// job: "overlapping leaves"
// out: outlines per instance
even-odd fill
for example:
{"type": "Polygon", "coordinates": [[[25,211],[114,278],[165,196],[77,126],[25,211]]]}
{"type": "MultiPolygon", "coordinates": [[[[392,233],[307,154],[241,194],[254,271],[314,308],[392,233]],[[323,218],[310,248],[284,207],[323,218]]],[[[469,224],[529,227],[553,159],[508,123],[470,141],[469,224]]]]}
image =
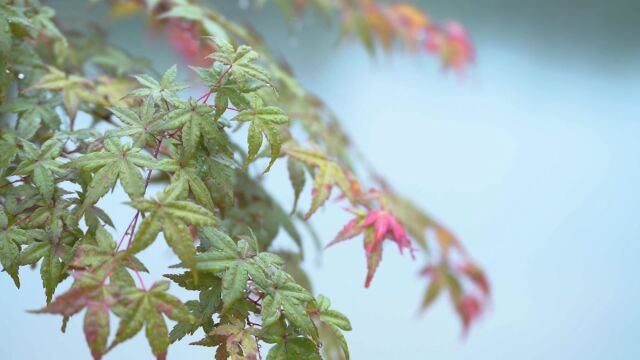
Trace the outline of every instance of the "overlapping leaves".
{"type": "MultiPolygon", "coordinates": [[[[338,185],[344,196],[352,200],[354,199],[352,189],[352,185],[345,170],[337,163],[318,150],[309,150],[299,147],[291,147],[286,149],[286,153],[290,156],[314,168],[313,179],[312,199],[311,206],[305,216],[307,219],[320,207],[327,201],[331,194],[334,185],[338,185]]],[[[297,193],[299,193],[303,183],[300,179],[299,169],[295,180],[292,180],[297,193]]]]}
{"type": "Polygon", "coordinates": [[[145,189],[144,180],[140,168],[155,169],[171,169],[171,165],[156,160],[150,155],[145,153],[139,148],[133,148],[121,143],[117,138],[105,138],[103,151],[86,154],[73,160],[71,164],[75,167],[94,172],[92,180],[85,196],[84,207],[93,204],[114,187],[118,178],[126,193],[133,199],[141,197],[145,189]]]}
{"type": "Polygon", "coordinates": [[[196,251],[188,225],[205,226],[215,225],[218,221],[214,214],[202,207],[189,201],[176,199],[182,190],[174,188],[168,188],[155,199],[137,199],[132,201],[131,205],[141,211],[148,214],[142,222],[129,248],[129,252],[134,254],[143,250],[156,240],[158,234],[162,231],[168,245],[185,265],[194,270],[196,266],[196,251]]]}

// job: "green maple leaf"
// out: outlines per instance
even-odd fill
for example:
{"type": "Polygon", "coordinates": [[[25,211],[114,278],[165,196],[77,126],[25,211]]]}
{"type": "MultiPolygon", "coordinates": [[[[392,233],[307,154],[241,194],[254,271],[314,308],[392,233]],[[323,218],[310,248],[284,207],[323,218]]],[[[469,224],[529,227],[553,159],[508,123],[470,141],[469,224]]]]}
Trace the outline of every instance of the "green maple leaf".
{"type": "Polygon", "coordinates": [[[211,38],[214,42],[216,46],[216,51],[207,57],[223,64],[222,66],[227,68],[231,78],[239,84],[244,85],[250,80],[254,80],[267,85],[272,86],[268,72],[262,67],[254,63],[259,59],[259,54],[246,45],[242,45],[235,49],[228,43],[222,40],[215,38],[211,38]]]}
{"type": "Polygon", "coordinates": [[[330,195],[334,185],[338,186],[346,197],[352,201],[353,195],[350,182],[344,169],[337,163],[318,150],[309,150],[299,147],[292,147],[285,150],[288,155],[296,159],[316,168],[313,178],[312,201],[311,206],[305,216],[307,219],[321,206],[326,202],[330,195]]]}
{"type": "Polygon", "coordinates": [[[183,288],[190,290],[199,291],[198,300],[192,300],[185,303],[198,322],[194,323],[182,322],[178,322],[171,331],[169,336],[172,343],[176,341],[191,333],[191,335],[201,327],[207,332],[213,328],[213,314],[220,311],[222,282],[215,274],[205,273],[198,274],[198,283],[194,282],[193,275],[189,270],[181,274],[171,274],[163,275],[183,288]]]}
{"type": "Polygon", "coordinates": [[[63,264],[57,255],[54,254],[54,247],[49,244],[49,245],[46,249],[40,268],[40,273],[48,304],[50,302],[57,286],[62,281],[63,273],[63,264]]]}
{"type": "Polygon", "coordinates": [[[72,121],[75,119],[78,110],[82,101],[92,103],[95,99],[91,90],[94,88],[94,84],[90,81],[80,76],[72,74],[67,74],[57,68],[50,66],[49,73],[45,75],[34,85],[27,90],[39,89],[46,90],[52,90],[61,92],[63,104],[66,112],[72,121]]]}
{"type": "Polygon", "coordinates": [[[310,339],[299,337],[295,337],[284,341],[273,346],[268,353],[266,360],[296,360],[300,359],[315,360],[320,360],[322,359],[317,350],[317,346],[310,339]]]}
{"type": "Polygon", "coordinates": [[[300,359],[317,360],[321,360],[318,350],[318,346],[311,339],[304,337],[300,337],[298,332],[292,327],[287,327],[284,321],[279,321],[269,326],[263,327],[260,334],[260,338],[266,342],[274,345],[269,351],[266,358],[268,360],[296,360],[300,359]]]}
{"type": "Polygon", "coordinates": [[[190,67],[197,74],[207,87],[216,93],[215,100],[215,119],[219,118],[226,111],[229,104],[241,109],[245,109],[250,108],[250,102],[249,95],[261,88],[256,86],[245,87],[226,75],[227,67],[214,66],[210,68],[190,67]]]}
{"type": "Polygon", "coordinates": [[[166,242],[186,266],[192,269],[196,268],[196,252],[191,234],[187,228],[187,224],[199,226],[213,226],[218,222],[217,218],[208,210],[198,205],[188,201],[176,200],[181,191],[170,187],[161,194],[157,200],[145,199],[134,200],[131,205],[141,211],[148,213],[139,228],[128,251],[132,254],[142,251],[155,240],[160,231],[163,231],[166,242]]]}
{"type": "Polygon", "coordinates": [[[263,322],[263,326],[268,326],[277,322],[283,313],[288,321],[306,334],[315,338],[318,336],[317,329],[306,309],[305,303],[314,299],[307,290],[295,282],[291,276],[283,271],[278,271],[274,274],[270,285],[263,289],[267,295],[263,298],[261,315],[263,322]]]}
{"type": "Polygon", "coordinates": [[[281,129],[281,125],[288,124],[289,120],[288,116],[279,108],[274,106],[264,106],[262,100],[256,95],[252,102],[252,108],[248,110],[244,110],[238,113],[232,120],[243,122],[250,122],[248,133],[248,155],[245,163],[245,167],[255,159],[262,145],[264,135],[269,143],[271,148],[270,155],[270,161],[264,172],[267,173],[275,161],[279,156],[282,143],[280,133],[281,129]]]}
{"type": "Polygon", "coordinates": [[[293,207],[291,211],[291,214],[295,213],[300,195],[305,185],[306,181],[306,176],[303,164],[298,160],[292,157],[288,157],[287,163],[287,167],[290,181],[294,190],[294,200],[293,207]]]}
{"type": "Polygon", "coordinates": [[[130,93],[130,96],[139,97],[151,97],[154,102],[158,103],[161,101],[175,105],[181,102],[176,93],[189,87],[187,84],[175,83],[175,81],[177,74],[177,66],[175,65],[166,70],[159,82],[147,74],[136,75],[134,76],[139,83],[144,86],[135,90],[130,93]]]}
{"type": "Polygon", "coordinates": [[[211,19],[207,10],[200,6],[191,3],[187,0],[173,0],[171,8],[157,17],[160,19],[173,18],[180,18],[190,20],[201,24],[208,34],[218,36],[216,37],[228,38],[226,31],[215,21],[211,19]]]}
{"type": "Polygon", "coordinates": [[[301,249],[302,247],[302,239],[291,218],[287,213],[269,193],[265,190],[260,182],[248,176],[243,172],[238,172],[236,179],[236,188],[240,194],[240,200],[237,205],[231,208],[226,215],[223,224],[230,234],[234,236],[244,234],[248,225],[259,238],[261,248],[266,250],[282,228],[301,249]],[[251,199],[249,202],[243,199],[251,199]]]}
{"type": "Polygon", "coordinates": [[[72,160],[71,165],[85,170],[96,171],[88,187],[83,205],[84,208],[94,204],[113,187],[118,179],[126,192],[132,200],[143,195],[145,186],[143,177],[139,168],[166,170],[172,170],[173,166],[171,161],[158,161],[138,148],[131,148],[127,145],[122,144],[117,138],[106,138],[104,142],[104,151],[89,153],[72,160]]]}
{"type": "Polygon", "coordinates": [[[146,98],[141,107],[136,111],[124,108],[108,108],[124,125],[117,129],[108,132],[106,137],[113,137],[130,136],[133,140],[133,147],[143,148],[148,144],[153,143],[162,136],[165,131],[174,130],[181,126],[184,122],[180,119],[171,119],[164,114],[156,114],[154,103],[151,98],[146,98]]]}
{"type": "Polygon", "coordinates": [[[237,168],[239,167],[233,159],[223,154],[217,154],[201,160],[203,161],[204,175],[201,177],[207,186],[213,198],[215,203],[223,207],[232,204],[234,197],[234,193],[237,177],[237,168]]]}
{"type": "Polygon", "coordinates": [[[4,171],[13,161],[18,153],[17,148],[17,139],[14,133],[7,131],[3,131],[0,137],[0,172],[4,172],[4,171]]]}
{"type": "Polygon", "coordinates": [[[167,117],[172,122],[176,122],[182,124],[182,141],[184,148],[184,156],[187,158],[191,157],[196,151],[201,139],[205,136],[210,139],[222,139],[222,141],[227,141],[213,116],[213,110],[206,104],[199,103],[192,98],[188,101],[178,105],[177,109],[170,112],[167,117]]]}
{"type": "Polygon", "coordinates": [[[42,96],[34,96],[32,97],[19,97],[4,103],[0,107],[0,111],[18,113],[18,118],[17,135],[24,139],[29,139],[33,137],[40,127],[43,122],[50,128],[58,129],[60,125],[60,118],[55,110],[57,103],[55,98],[46,98],[42,96]]]}
{"type": "Polygon", "coordinates": [[[176,171],[170,180],[175,184],[179,182],[184,183],[177,185],[188,188],[197,202],[209,210],[214,211],[215,207],[210,193],[206,185],[198,175],[196,169],[193,167],[184,167],[176,171]]]}
{"type": "Polygon", "coordinates": [[[35,237],[42,237],[42,231],[37,229],[22,229],[17,226],[10,225],[4,209],[0,206],[0,264],[5,272],[12,278],[16,287],[20,288],[20,282],[18,273],[19,271],[21,251],[21,245],[29,244],[35,237]]]}
{"type": "MultiPolygon", "coordinates": [[[[349,331],[352,329],[349,319],[343,314],[330,308],[330,299],[320,294],[317,298],[315,303],[311,303],[311,307],[310,311],[319,328],[321,338],[328,338],[330,344],[334,343],[337,339],[337,343],[341,350],[346,360],[349,360],[350,356],[347,343],[342,331],[349,331]]],[[[330,351],[327,347],[328,343],[325,343],[324,351],[326,353],[330,351]]]]}
{"type": "Polygon", "coordinates": [[[23,150],[26,156],[26,160],[20,163],[12,175],[29,176],[46,202],[50,203],[54,194],[55,186],[55,177],[59,177],[63,175],[65,171],[61,169],[62,163],[56,160],[62,151],[63,147],[62,143],[57,138],[52,138],[43,143],[39,149],[33,144],[22,140],[23,150]]]}
{"type": "Polygon", "coordinates": [[[2,11],[1,15],[3,19],[9,23],[13,24],[22,28],[33,37],[37,34],[35,27],[35,24],[32,23],[29,18],[25,13],[29,8],[22,6],[7,6],[3,3],[1,9],[2,11]]]}
{"type": "Polygon", "coordinates": [[[154,355],[159,359],[165,359],[169,344],[168,329],[164,317],[181,322],[195,322],[196,320],[191,314],[186,306],[177,298],[167,293],[169,286],[169,281],[158,281],[147,291],[136,288],[129,288],[121,291],[119,302],[113,308],[114,313],[121,319],[115,338],[109,348],[110,349],[134,336],[145,326],[145,334],[154,355]]]}
{"type": "Polygon", "coordinates": [[[206,252],[197,255],[197,269],[203,272],[222,273],[222,290],[223,312],[229,310],[234,303],[245,296],[247,284],[249,277],[256,283],[264,287],[269,287],[268,270],[281,265],[281,260],[273,254],[263,252],[257,253],[257,243],[251,245],[249,241],[242,239],[236,243],[228,235],[214,228],[202,228],[199,235],[208,248],[206,252]]]}
{"type": "Polygon", "coordinates": [[[94,274],[98,274],[104,277],[109,273],[111,283],[119,286],[134,286],[135,282],[125,268],[129,268],[144,272],[149,272],[138,259],[124,251],[115,252],[116,244],[111,235],[104,227],[100,226],[95,229],[95,236],[86,235],[81,245],[77,248],[75,256],[70,265],[73,269],[80,269],[89,270],[94,274]]]}

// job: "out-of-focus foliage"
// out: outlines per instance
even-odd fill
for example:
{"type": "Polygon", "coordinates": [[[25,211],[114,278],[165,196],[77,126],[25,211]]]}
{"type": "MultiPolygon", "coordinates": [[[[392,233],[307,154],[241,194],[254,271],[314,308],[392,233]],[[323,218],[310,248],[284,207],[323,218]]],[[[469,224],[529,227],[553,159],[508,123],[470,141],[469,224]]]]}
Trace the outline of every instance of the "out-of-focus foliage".
{"type": "MultiPolygon", "coordinates": [[[[367,288],[381,260],[384,240],[389,239],[413,254],[417,243],[427,262],[423,273],[430,282],[422,306],[429,306],[441,293],[448,292],[466,330],[479,315],[490,294],[487,278],[452,234],[380,180],[377,187],[365,192],[357,170],[360,159],[352,158],[353,148],[336,118],[320,100],[306,92],[284,66],[275,61],[257,35],[193,0],[109,1],[114,16],[141,10],[155,25],[168,27],[170,43],[193,64],[192,71],[209,90],[196,100],[181,93],[188,87],[178,81],[178,66],[171,67],[158,77],[150,76],[149,62],[111,46],[100,33],[62,31],[66,24],[57,24],[54,11],[35,0],[17,0],[0,2],[0,106],[2,110],[0,144],[0,264],[19,288],[21,268],[39,266],[47,305],[35,312],[63,315],[64,321],[84,310],[84,333],[93,358],[98,360],[116,346],[144,330],[152,353],[159,359],[165,358],[170,344],[198,331],[203,338],[193,344],[214,347],[216,359],[261,359],[261,344],[271,344],[266,359],[350,358],[343,331],[352,330],[348,318],[331,308],[329,298],[311,293],[311,283],[301,266],[303,238],[297,227],[312,216],[337,191],[356,216],[340,231],[334,243],[362,235],[368,264],[367,288]],[[140,273],[148,270],[136,256],[157,240],[161,233],[176,257],[176,271],[147,288],[140,273]],[[262,176],[285,157],[295,197],[290,214],[262,186],[262,176]],[[118,183],[125,191],[134,215],[117,242],[110,233],[116,226],[99,204],[118,183]],[[308,177],[312,180],[311,205],[305,216],[296,216],[296,202],[305,192],[308,177]],[[298,246],[298,252],[273,250],[272,242],[281,230],[298,246]],[[182,302],[168,292],[170,282],[196,293],[198,300],[182,302]],[[247,127],[246,146],[230,140],[231,130],[247,127]],[[154,197],[146,191],[151,181],[165,185],[154,197]],[[74,284],[64,292],[56,291],[60,283],[71,275],[74,284]],[[304,142],[291,136],[296,125],[309,137],[304,142]],[[80,116],[93,120],[88,128],[76,127],[80,116]],[[112,317],[119,320],[117,328],[111,332],[112,317]],[[170,331],[166,319],[176,322],[170,331]]],[[[420,11],[408,5],[379,6],[369,1],[348,1],[338,4],[318,1],[313,4],[325,10],[342,14],[344,34],[356,33],[371,50],[374,37],[388,50],[393,38],[401,38],[412,47],[420,44],[438,52],[447,65],[461,70],[473,52],[459,26],[434,27],[420,11]]],[[[279,1],[286,14],[298,13],[305,3],[279,1]]]]}

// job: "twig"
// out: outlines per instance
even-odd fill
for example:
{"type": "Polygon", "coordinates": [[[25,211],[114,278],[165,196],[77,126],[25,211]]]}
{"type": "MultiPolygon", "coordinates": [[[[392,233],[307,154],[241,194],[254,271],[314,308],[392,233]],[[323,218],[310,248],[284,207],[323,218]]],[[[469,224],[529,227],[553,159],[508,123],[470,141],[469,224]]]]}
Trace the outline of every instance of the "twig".
{"type": "Polygon", "coordinates": [[[198,100],[199,101],[203,101],[201,102],[206,103],[213,92],[221,83],[223,79],[231,69],[233,66],[233,64],[229,64],[229,66],[223,72],[214,84],[209,90],[208,92],[201,96],[198,100]]]}

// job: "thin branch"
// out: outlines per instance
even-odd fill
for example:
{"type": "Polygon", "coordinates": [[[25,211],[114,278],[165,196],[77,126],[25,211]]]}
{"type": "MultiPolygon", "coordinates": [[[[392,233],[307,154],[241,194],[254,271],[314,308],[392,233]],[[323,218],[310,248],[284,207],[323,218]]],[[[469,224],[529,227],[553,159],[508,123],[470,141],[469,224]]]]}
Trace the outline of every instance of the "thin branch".
{"type": "Polygon", "coordinates": [[[229,64],[229,66],[223,72],[214,84],[209,90],[208,92],[201,96],[198,100],[199,101],[203,101],[201,102],[206,103],[213,92],[221,83],[223,79],[231,69],[233,66],[233,64],[229,64]]]}

